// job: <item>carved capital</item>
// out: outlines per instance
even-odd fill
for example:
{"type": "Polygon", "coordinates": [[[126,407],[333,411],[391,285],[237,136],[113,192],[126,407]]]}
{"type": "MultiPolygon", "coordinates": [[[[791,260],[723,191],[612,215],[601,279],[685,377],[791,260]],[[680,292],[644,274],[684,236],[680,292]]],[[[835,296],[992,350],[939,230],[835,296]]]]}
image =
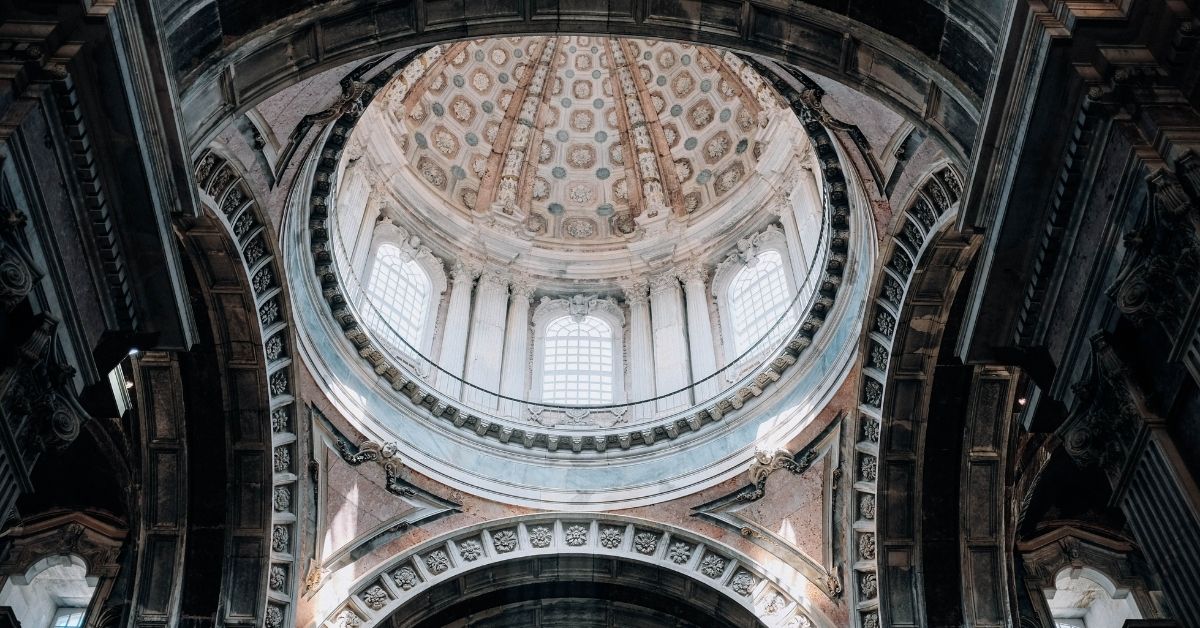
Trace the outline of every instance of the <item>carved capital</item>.
{"type": "Polygon", "coordinates": [[[703,287],[708,278],[709,274],[708,270],[696,260],[681,267],[678,271],[678,278],[686,285],[696,283],[703,287]]]}
{"type": "Polygon", "coordinates": [[[482,265],[473,260],[463,259],[459,259],[454,262],[451,269],[451,276],[454,284],[458,284],[461,282],[473,282],[475,278],[479,277],[482,271],[482,265]]]}
{"type": "Polygon", "coordinates": [[[647,281],[640,279],[630,280],[621,283],[621,287],[627,302],[631,307],[635,305],[645,305],[648,301],[648,290],[649,286],[647,281]]]}
{"type": "Polygon", "coordinates": [[[1115,486],[1119,479],[1144,422],[1153,415],[1147,407],[1143,393],[1133,380],[1127,367],[1109,343],[1105,333],[1092,336],[1092,352],[1088,375],[1073,387],[1078,397],[1076,406],[1061,429],[1064,449],[1080,466],[1100,467],[1115,486]]]}
{"type": "Polygon", "coordinates": [[[672,268],[649,278],[649,290],[652,295],[679,289],[679,278],[676,269],[672,268]]]}

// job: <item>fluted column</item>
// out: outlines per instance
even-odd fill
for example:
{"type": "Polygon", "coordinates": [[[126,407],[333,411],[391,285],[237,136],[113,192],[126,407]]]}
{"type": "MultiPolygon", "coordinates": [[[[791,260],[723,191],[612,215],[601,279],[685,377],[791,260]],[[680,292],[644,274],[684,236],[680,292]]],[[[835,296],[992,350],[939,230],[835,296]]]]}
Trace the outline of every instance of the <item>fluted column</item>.
{"type": "Polygon", "coordinates": [[[451,376],[461,377],[463,373],[470,321],[471,296],[474,280],[479,274],[477,266],[461,261],[456,261],[451,271],[452,285],[442,337],[439,364],[449,374],[439,373],[439,389],[450,396],[457,397],[462,389],[459,382],[451,376]]]}
{"type": "MultiPolygon", "coordinates": [[[[661,395],[686,387],[690,382],[690,375],[683,300],[677,275],[673,269],[650,279],[650,298],[657,394],[661,395]]],[[[685,392],[659,401],[658,408],[659,412],[676,409],[689,403],[689,395],[685,392]]]]}
{"type": "MultiPolygon", "coordinates": [[[[634,281],[623,286],[625,296],[630,312],[630,324],[629,371],[631,379],[630,393],[632,401],[640,401],[651,398],[655,395],[655,378],[653,341],[647,283],[643,281],[634,281]]],[[[633,409],[636,418],[647,418],[654,412],[653,404],[638,404],[633,409]]]]}
{"type": "Polygon", "coordinates": [[[463,398],[479,407],[491,409],[496,408],[498,398],[492,393],[499,392],[501,373],[501,359],[505,335],[509,277],[502,269],[488,268],[481,275],[476,293],[474,312],[472,316],[465,381],[478,388],[467,387],[463,398]]]}
{"type": "MultiPolygon", "coordinates": [[[[716,356],[706,288],[707,271],[697,263],[684,268],[680,273],[680,277],[683,282],[686,302],[687,327],[690,355],[692,382],[699,382],[716,371],[716,356]]],[[[697,385],[696,389],[696,401],[707,399],[717,391],[715,378],[697,385]]]]}
{"type": "MultiPolygon", "coordinates": [[[[533,287],[527,280],[519,278],[511,284],[509,305],[503,352],[503,360],[500,391],[504,396],[521,399],[527,398],[526,376],[528,371],[529,325],[530,300],[533,292],[533,287]]],[[[523,411],[522,404],[511,401],[502,401],[500,405],[506,416],[520,417],[523,411]]]]}

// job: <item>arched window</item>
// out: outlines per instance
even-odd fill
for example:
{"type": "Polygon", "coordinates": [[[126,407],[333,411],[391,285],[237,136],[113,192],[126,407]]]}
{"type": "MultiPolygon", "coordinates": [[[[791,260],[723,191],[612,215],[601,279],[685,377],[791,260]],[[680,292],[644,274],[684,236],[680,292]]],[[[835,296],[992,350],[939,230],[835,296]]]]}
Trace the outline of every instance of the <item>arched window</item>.
{"type": "Polygon", "coordinates": [[[766,350],[773,348],[775,342],[787,332],[795,321],[795,314],[790,309],[792,298],[782,257],[777,250],[766,250],[756,256],[735,275],[729,286],[728,299],[729,317],[733,339],[734,358],[749,350],[764,336],[770,334],[771,338],[758,346],[766,350]],[[787,313],[782,323],[775,325],[787,313]]]}
{"type": "Polygon", "coordinates": [[[612,326],[600,318],[591,315],[581,317],[568,315],[554,319],[547,324],[544,337],[541,388],[543,401],[550,403],[590,405],[611,403],[615,400],[616,377],[616,345],[612,326]]]}
{"type": "Polygon", "coordinates": [[[405,342],[420,350],[422,346],[429,314],[432,285],[429,276],[417,261],[394,244],[384,243],[377,248],[366,290],[369,302],[367,314],[376,330],[381,333],[396,352],[412,354],[405,342]]]}

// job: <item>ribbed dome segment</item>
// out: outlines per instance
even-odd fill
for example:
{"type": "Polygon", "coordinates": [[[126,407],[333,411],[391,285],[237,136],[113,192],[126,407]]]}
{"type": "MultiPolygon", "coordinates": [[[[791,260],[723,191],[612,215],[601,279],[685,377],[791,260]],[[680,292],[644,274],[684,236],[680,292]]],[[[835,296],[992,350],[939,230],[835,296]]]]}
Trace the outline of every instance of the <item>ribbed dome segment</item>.
{"type": "Polygon", "coordinates": [[[457,210],[469,215],[493,215],[527,237],[579,242],[626,238],[642,226],[705,213],[750,180],[760,148],[754,134],[778,106],[774,92],[734,55],[707,48],[666,42],[579,36],[490,39],[451,44],[414,88],[391,107],[404,136],[399,138],[409,174],[457,210]]]}

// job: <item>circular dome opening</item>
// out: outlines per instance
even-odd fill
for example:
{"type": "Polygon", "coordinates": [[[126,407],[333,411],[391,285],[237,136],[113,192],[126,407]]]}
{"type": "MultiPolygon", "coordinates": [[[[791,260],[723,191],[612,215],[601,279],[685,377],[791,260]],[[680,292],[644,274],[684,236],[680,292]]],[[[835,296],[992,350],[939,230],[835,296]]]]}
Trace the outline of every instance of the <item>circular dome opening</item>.
{"type": "Polygon", "coordinates": [[[316,168],[309,233],[323,298],[356,351],[359,374],[367,369],[389,386],[386,413],[375,397],[353,396],[383,437],[416,418],[463,437],[472,433],[527,463],[546,456],[599,456],[608,463],[637,448],[665,449],[669,441],[704,450],[703,432],[728,438],[733,430],[750,430],[720,446],[723,469],[733,464],[729,455],[776,429],[794,430],[837,378],[848,334],[829,339],[839,347],[816,361],[808,349],[833,313],[849,255],[849,195],[832,142],[816,117],[803,122],[753,63],[730,52],[680,43],[600,37],[549,36],[466,41],[430,49],[384,68],[363,84],[364,103],[334,124],[316,168]]]}

